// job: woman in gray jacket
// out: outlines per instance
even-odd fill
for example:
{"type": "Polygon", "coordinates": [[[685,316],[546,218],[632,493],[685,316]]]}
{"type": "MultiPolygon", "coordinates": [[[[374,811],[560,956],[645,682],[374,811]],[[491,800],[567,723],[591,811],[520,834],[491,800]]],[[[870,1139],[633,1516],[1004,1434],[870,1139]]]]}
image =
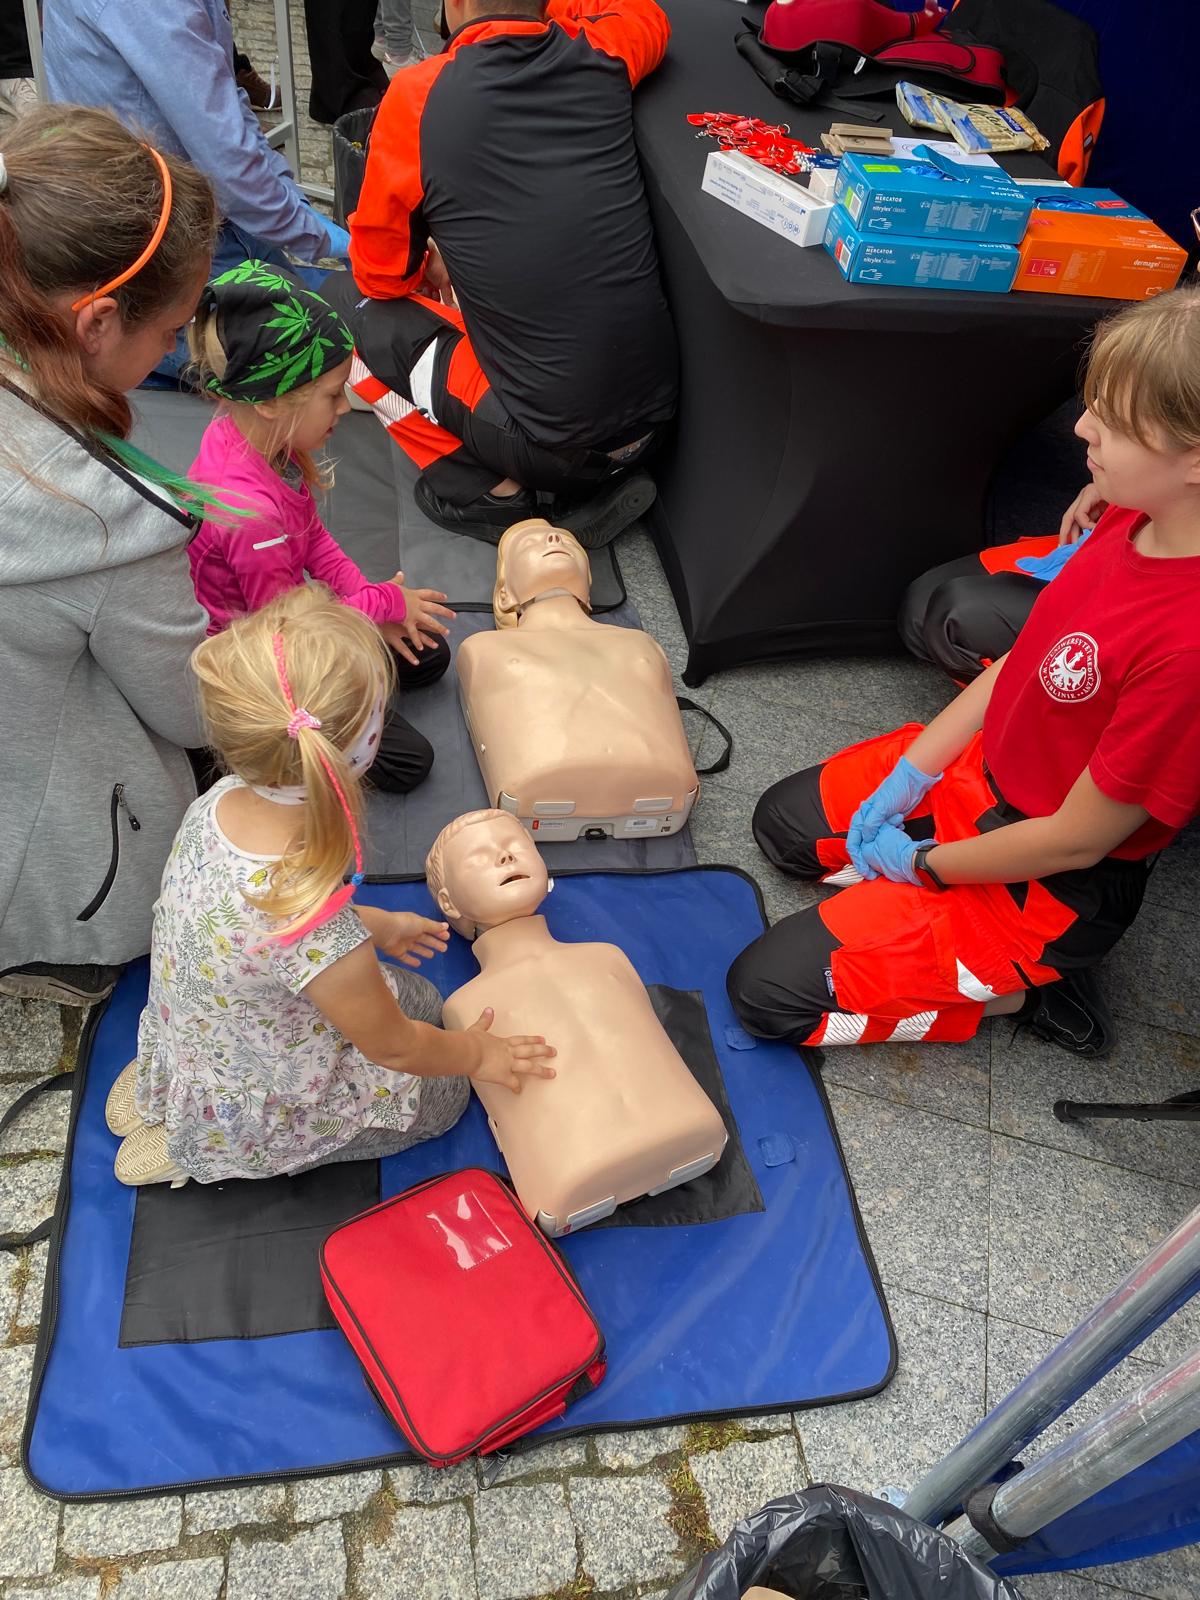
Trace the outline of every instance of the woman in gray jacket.
{"type": "Polygon", "coordinates": [[[206,616],[194,598],[186,553],[197,495],[126,443],[132,417],[126,395],[153,369],[189,319],[208,273],[217,219],[210,185],[197,171],[142,144],[105,113],[57,106],[34,112],[6,134],[0,159],[0,993],[87,1005],[110,991],[120,964],[149,950],[153,904],[171,841],[196,788],[186,750],[203,742],[188,656],[205,634],[206,616]]]}

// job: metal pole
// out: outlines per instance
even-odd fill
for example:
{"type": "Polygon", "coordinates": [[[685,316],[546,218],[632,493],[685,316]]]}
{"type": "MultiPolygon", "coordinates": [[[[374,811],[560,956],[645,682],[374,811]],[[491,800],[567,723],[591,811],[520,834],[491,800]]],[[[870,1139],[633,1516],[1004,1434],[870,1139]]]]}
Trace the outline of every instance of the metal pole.
{"type": "MultiPolygon", "coordinates": [[[[1171,1369],[1164,1369],[1089,1425],[1075,1431],[1052,1452],[998,1488],[990,1512],[1000,1528],[1014,1540],[1030,1536],[1200,1428],[1200,1350],[1198,1346],[1171,1369]]],[[[970,1554],[987,1562],[996,1553],[964,1515],[944,1530],[970,1554]]]]}
{"type": "Polygon", "coordinates": [[[988,1480],[1162,1322],[1179,1305],[1200,1289],[1200,1207],[1151,1252],[1036,1369],[915,1486],[903,1502],[904,1511],[936,1526],[978,1485],[988,1480]]]}
{"type": "Polygon", "coordinates": [[[283,115],[281,122],[268,134],[269,142],[276,147],[283,147],[293,174],[298,180],[300,171],[300,157],[289,0],[274,0],[273,6],[279,74],[280,103],[283,115]]]}
{"type": "Polygon", "coordinates": [[[298,120],[290,14],[290,0],[273,0],[279,71],[279,86],[282,121],[266,135],[272,146],[285,149],[289,166],[300,188],[311,199],[331,204],[335,194],[330,186],[301,182],[301,163],[298,128],[298,120]]]}
{"type": "Polygon", "coordinates": [[[39,99],[45,103],[49,98],[45,74],[41,35],[41,22],[39,0],[23,0],[23,5],[31,64],[39,99]]]}

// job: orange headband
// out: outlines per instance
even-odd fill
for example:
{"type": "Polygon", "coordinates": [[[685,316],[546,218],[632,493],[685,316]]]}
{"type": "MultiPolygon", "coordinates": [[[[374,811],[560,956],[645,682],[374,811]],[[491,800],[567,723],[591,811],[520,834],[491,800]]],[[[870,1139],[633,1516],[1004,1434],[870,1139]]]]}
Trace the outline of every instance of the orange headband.
{"type": "Polygon", "coordinates": [[[159,246],[166,231],[172,208],[172,181],[167,163],[159,152],[148,144],[144,148],[152,155],[160,170],[163,187],[163,204],[158,222],[145,248],[131,266],[109,281],[83,296],[71,305],[71,311],[77,312],[103,295],[108,294],[125,284],[144,268],[159,246]]]}

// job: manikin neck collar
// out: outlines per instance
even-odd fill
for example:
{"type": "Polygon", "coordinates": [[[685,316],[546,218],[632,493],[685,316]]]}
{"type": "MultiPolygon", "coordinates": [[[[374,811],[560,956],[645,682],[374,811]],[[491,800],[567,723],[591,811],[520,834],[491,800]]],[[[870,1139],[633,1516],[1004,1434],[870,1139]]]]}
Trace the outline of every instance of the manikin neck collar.
{"type": "Polygon", "coordinates": [[[519,616],[541,601],[553,598],[568,597],[576,601],[584,611],[590,614],[591,608],[590,604],[580,600],[578,596],[568,589],[558,587],[547,590],[518,605],[516,610],[519,616]]]}

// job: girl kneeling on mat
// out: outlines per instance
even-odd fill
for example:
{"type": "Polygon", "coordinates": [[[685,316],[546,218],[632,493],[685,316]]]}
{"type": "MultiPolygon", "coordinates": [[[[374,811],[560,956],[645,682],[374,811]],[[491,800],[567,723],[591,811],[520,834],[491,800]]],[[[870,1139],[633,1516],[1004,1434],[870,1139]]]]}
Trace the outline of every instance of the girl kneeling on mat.
{"type": "Polygon", "coordinates": [[[1090,971],[1133,923],[1155,855],[1200,811],[1200,305],[1200,288],[1186,288],[1124,310],[1097,331],[1085,381],[1087,408],[1076,430],[1089,446],[1088,466],[1108,507],[1087,543],[1040,596],[1013,646],[924,729],[915,724],[851,748],[768,789],[754,811],[754,833],[765,854],[786,873],[853,887],[774,926],[736,959],[728,991],[749,1031],[811,1045],[970,1038],[985,1015],[1010,1014],[1044,1037],[1082,1055],[1104,1054],[1114,1030],[1090,971]]]}
{"type": "MultiPolygon", "coordinates": [[[[346,324],[324,300],[283,269],[250,260],[208,283],[188,334],[201,386],[222,402],[222,411],[207,428],[191,476],[220,490],[222,499],[247,515],[223,520],[210,514],[188,550],[196,594],[210,615],[210,634],[304,580],[307,573],[378,624],[394,654],[394,679],[401,689],[421,688],[441,678],[450,663],[444,619],[454,618],[441,591],[403,587],[403,572],[383,582],[369,582],[324,526],[312,491],[332,485],[313,460],[349,408],[344,389],[350,374],[352,339],[346,324]]],[[[371,781],[377,789],[406,793],[427,777],[435,755],[427,740],[400,713],[398,696],[389,706],[371,781]]]]}
{"type": "Polygon", "coordinates": [[[466,1032],[440,1031],[440,995],[424,978],[380,963],[372,946],[412,967],[447,947],[448,926],[417,915],[350,903],[362,875],[360,783],[378,747],[391,680],[389,655],[377,631],[356,609],[335,603],[326,591],[301,587],[202,643],[192,656],[210,740],[231,773],[190,806],[171,850],[155,908],[149,998],[139,1026],[137,1059],[116,1079],[105,1110],[109,1128],[123,1139],[114,1168],[124,1184],[267,1177],[332,1162],[391,1155],[447,1130],[467,1106],[468,1078],[512,1084],[512,1073],[550,1077],[552,1049],[539,1037],[492,1038],[488,1011],[466,1032]]]}

